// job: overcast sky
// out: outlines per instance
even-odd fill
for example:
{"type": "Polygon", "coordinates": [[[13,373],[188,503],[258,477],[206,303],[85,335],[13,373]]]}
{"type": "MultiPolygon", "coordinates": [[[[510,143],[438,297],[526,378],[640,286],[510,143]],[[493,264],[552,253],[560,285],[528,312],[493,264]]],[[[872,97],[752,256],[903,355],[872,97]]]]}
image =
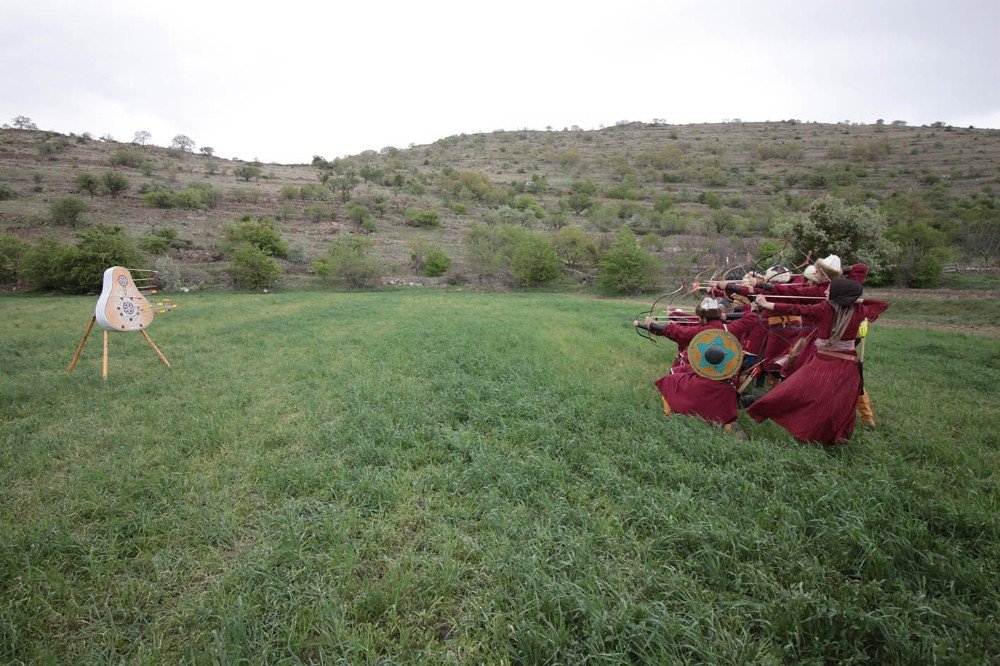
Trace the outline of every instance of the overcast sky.
{"type": "Polygon", "coordinates": [[[289,163],[307,162],[316,154],[329,158],[385,147],[427,143],[452,134],[574,126],[590,129],[622,120],[679,123],[797,119],[826,122],[904,119],[913,125],[941,121],[958,126],[1000,127],[1000,5],[999,1],[755,0],[712,2],[708,0],[528,1],[481,2],[436,0],[327,2],[117,1],[0,0],[0,123],[27,114],[42,129],[110,136],[128,142],[139,129],[152,132],[154,144],[165,145],[182,133],[221,156],[289,163]]]}

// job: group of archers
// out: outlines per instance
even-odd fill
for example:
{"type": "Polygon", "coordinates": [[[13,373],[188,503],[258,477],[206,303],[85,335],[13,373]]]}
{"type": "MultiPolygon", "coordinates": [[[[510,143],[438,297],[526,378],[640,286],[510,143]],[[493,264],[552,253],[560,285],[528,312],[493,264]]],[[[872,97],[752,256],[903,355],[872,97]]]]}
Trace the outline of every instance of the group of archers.
{"type": "Polygon", "coordinates": [[[888,308],[887,302],[862,298],[862,287],[869,268],[860,262],[843,268],[839,256],[831,255],[815,262],[798,275],[781,265],[771,266],[763,275],[753,272],[693,287],[708,292],[693,313],[670,309],[665,317],[650,316],[633,322],[634,326],[673,340],[679,348],[669,375],[654,382],[662,395],[665,414],[693,414],[731,430],[741,407],[758,423],[771,418],[801,441],[836,445],[852,435],[857,415],[870,426],[875,426],[871,405],[863,380],[864,337],[869,323],[888,308]]]}

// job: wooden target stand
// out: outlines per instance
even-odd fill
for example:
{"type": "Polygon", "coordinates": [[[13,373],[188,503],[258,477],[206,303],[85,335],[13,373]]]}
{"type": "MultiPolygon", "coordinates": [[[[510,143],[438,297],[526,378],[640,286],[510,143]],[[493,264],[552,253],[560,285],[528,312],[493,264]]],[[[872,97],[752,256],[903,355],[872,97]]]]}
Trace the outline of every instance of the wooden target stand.
{"type": "MultiPolygon", "coordinates": [[[[153,316],[171,309],[174,305],[162,306],[158,309],[150,305],[141,289],[137,286],[129,270],[116,266],[105,270],[102,293],[89,324],[68,368],[67,373],[71,373],[76,365],[95,323],[99,323],[103,330],[103,346],[102,379],[106,381],[108,376],[109,336],[110,331],[121,332],[139,331],[165,365],[170,368],[170,363],[151,339],[145,329],[151,323],[153,316]]],[[[139,279],[151,282],[153,277],[139,279]]],[[[156,293],[151,287],[147,293],[156,293]]]]}

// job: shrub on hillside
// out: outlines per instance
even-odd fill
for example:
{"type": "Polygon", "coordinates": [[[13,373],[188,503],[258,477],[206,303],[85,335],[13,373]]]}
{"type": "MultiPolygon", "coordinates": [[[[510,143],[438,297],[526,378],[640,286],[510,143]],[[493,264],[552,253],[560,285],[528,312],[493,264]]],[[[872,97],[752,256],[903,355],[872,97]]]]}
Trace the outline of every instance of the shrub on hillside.
{"type": "Polygon", "coordinates": [[[105,193],[114,198],[128,190],[130,186],[129,180],[123,175],[113,171],[105,173],[102,177],[101,182],[102,188],[105,193]]]}
{"type": "Polygon", "coordinates": [[[29,243],[15,236],[7,234],[0,234],[0,284],[14,283],[21,277],[27,254],[31,247],[29,243]]]}
{"type": "Polygon", "coordinates": [[[317,203],[307,207],[304,211],[308,219],[316,223],[319,223],[325,220],[333,219],[334,213],[325,203],[317,203]]]}
{"type": "Polygon", "coordinates": [[[314,262],[313,266],[316,273],[324,283],[352,289],[377,288],[381,282],[381,272],[377,260],[370,255],[370,250],[374,245],[373,241],[361,236],[340,236],[331,244],[326,253],[314,262]]]}
{"type": "Polygon", "coordinates": [[[930,288],[938,286],[943,276],[945,263],[950,260],[952,252],[945,234],[923,222],[916,221],[896,225],[889,230],[888,236],[900,246],[900,253],[893,268],[886,277],[903,286],[918,288],[930,288]]]}
{"type": "Polygon", "coordinates": [[[74,181],[76,186],[79,191],[88,193],[92,197],[96,195],[101,188],[101,184],[99,179],[91,173],[84,172],[80,172],[75,175],[74,181]]]}
{"type": "Polygon", "coordinates": [[[200,210],[206,208],[215,208],[222,197],[222,193],[207,183],[194,182],[189,184],[185,189],[175,191],[159,185],[154,189],[143,194],[143,201],[146,205],[157,208],[166,209],[200,210]]]}
{"type": "Polygon", "coordinates": [[[245,243],[251,244],[269,256],[285,258],[288,252],[288,248],[280,233],[274,221],[266,217],[255,220],[247,215],[239,220],[225,227],[225,233],[227,240],[235,246],[245,243]]]}
{"type": "Polygon", "coordinates": [[[172,227],[165,227],[155,230],[152,235],[140,238],[138,242],[140,249],[148,254],[159,255],[166,254],[176,241],[177,237],[176,229],[172,227]]]}
{"type": "Polygon", "coordinates": [[[604,255],[599,264],[602,270],[598,280],[603,287],[617,293],[634,294],[652,289],[655,285],[660,266],[655,257],[637,244],[634,234],[629,229],[623,229],[617,235],[610,250],[604,255]]]}
{"type": "Polygon", "coordinates": [[[550,281],[560,274],[562,264],[550,239],[515,225],[488,226],[480,224],[472,224],[465,236],[466,259],[471,270],[481,277],[496,277],[512,284],[533,286],[550,281]]]}
{"type": "Polygon", "coordinates": [[[553,236],[553,243],[560,258],[567,267],[573,268],[583,265],[591,265],[596,261],[598,253],[596,242],[584,229],[576,226],[567,226],[557,231],[553,236]]]}
{"type": "Polygon", "coordinates": [[[530,234],[521,239],[515,247],[511,259],[511,273],[516,282],[523,286],[538,286],[554,280],[561,275],[562,263],[551,240],[543,236],[535,234],[530,234]]]}
{"type": "Polygon", "coordinates": [[[409,208],[404,211],[404,215],[407,225],[416,227],[427,228],[438,227],[441,223],[441,214],[437,211],[430,209],[423,209],[409,208]]]}
{"type": "Polygon", "coordinates": [[[108,160],[113,167],[125,166],[124,167],[136,168],[140,167],[143,161],[142,156],[137,153],[127,149],[117,149],[108,160]]]}
{"type": "Polygon", "coordinates": [[[364,226],[366,222],[371,222],[372,216],[370,209],[366,205],[358,203],[353,203],[348,207],[347,218],[360,225],[364,226]]]}
{"type": "Polygon", "coordinates": [[[9,183],[5,181],[0,181],[0,201],[12,199],[14,195],[13,189],[9,183]]]}
{"type": "Polygon", "coordinates": [[[794,247],[813,250],[818,257],[832,253],[838,255],[845,263],[862,262],[868,264],[873,274],[891,269],[899,251],[898,245],[888,237],[888,224],[884,215],[873,208],[861,205],[853,206],[840,199],[826,195],[812,203],[807,216],[796,216],[776,225],[775,232],[779,237],[790,238],[794,247]]]}
{"type": "Polygon", "coordinates": [[[121,265],[133,268],[145,267],[145,257],[131,238],[127,236],[122,228],[103,225],[98,225],[77,234],[77,245],[69,245],[55,239],[41,238],[27,254],[25,261],[25,275],[34,289],[52,290],[70,293],[96,293],[100,291],[103,273],[110,266],[121,265]]]}
{"type": "Polygon", "coordinates": [[[229,272],[235,285],[239,288],[254,290],[263,289],[271,286],[282,276],[282,270],[271,256],[256,246],[248,242],[241,242],[230,252],[230,259],[229,272]]]}
{"type": "Polygon", "coordinates": [[[87,211],[87,205],[82,199],[76,196],[70,195],[58,199],[50,205],[50,212],[52,220],[55,224],[69,226],[77,226],[83,213],[87,211]]]}

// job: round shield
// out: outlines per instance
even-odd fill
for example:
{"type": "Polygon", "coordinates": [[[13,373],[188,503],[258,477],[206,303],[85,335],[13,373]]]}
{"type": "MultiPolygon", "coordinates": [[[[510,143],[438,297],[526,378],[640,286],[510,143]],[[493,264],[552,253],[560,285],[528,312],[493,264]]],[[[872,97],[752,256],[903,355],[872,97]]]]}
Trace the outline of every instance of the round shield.
{"type": "Polygon", "coordinates": [[[707,329],[694,336],[687,349],[690,363],[694,372],[703,377],[713,380],[725,380],[737,375],[742,365],[743,353],[741,346],[737,338],[727,331],[718,329],[707,329]]]}

